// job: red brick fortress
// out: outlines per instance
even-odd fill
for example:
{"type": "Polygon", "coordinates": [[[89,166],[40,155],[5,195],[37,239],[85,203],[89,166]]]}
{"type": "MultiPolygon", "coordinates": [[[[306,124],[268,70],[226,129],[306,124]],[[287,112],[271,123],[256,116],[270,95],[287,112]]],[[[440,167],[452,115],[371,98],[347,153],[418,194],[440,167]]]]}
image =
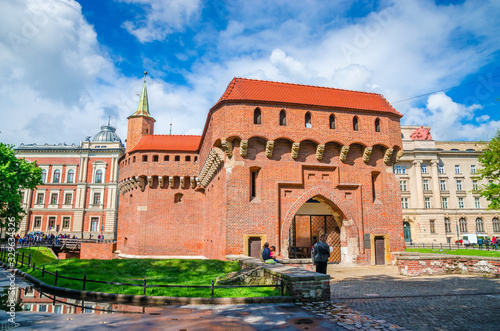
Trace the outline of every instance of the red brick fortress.
{"type": "Polygon", "coordinates": [[[220,100],[210,109],[202,136],[154,135],[154,119],[150,116],[145,83],[137,111],[129,117],[127,150],[120,160],[120,200],[118,224],[118,249],[122,255],[197,256],[222,259],[228,254],[258,256],[263,242],[270,242],[282,256],[293,258],[309,257],[311,247],[324,232],[333,251],[329,262],[369,264],[383,264],[391,262],[391,252],[403,250],[403,231],[399,188],[391,167],[402,155],[400,115],[382,96],[377,94],[321,87],[234,78],[220,100]]]}

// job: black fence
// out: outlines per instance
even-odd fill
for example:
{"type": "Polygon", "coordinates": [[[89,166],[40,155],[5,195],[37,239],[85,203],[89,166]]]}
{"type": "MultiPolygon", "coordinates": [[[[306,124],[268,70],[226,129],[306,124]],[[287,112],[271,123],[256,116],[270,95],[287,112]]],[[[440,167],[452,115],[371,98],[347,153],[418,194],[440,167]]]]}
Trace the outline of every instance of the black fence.
{"type": "Polygon", "coordinates": [[[495,244],[485,244],[481,245],[475,244],[468,245],[447,243],[446,244],[438,243],[411,243],[405,242],[405,248],[419,248],[442,249],[447,249],[451,250],[464,249],[476,250],[495,251],[500,251],[500,244],[493,245],[495,244]]]}
{"type": "Polygon", "coordinates": [[[143,287],[142,295],[147,295],[147,288],[202,288],[211,290],[211,298],[214,298],[215,293],[215,289],[242,288],[262,288],[269,287],[280,288],[281,292],[281,296],[284,296],[285,290],[285,285],[283,279],[281,279],[279,284],[271,285],[216,285],[214,280],[211,281],[211,285],[171,285],[147,284],[147,278],[140,284],[101,281],[88,279],[86,274],[84,274],[83,278],[67,277],[59,274],[57,269],[54,274],[46,270],[44,265],[40,268],[36,266],[32,259],[30,252],[27,256],[24,251],[20,253],[19,251],[10,252],[3,246],[0,250],[0,260],[10,265],[11,263],[16,267],[20,266],[22,268],[25,266],[33,271],[38,270],[42,271],[42,278],[44,278],[46,274],[54,277],[54,286],[57,286],[58,279],[68,279],[82,282],[82,290],[85,291],[87,283],[96,283],[122,286],[143,287]]]}

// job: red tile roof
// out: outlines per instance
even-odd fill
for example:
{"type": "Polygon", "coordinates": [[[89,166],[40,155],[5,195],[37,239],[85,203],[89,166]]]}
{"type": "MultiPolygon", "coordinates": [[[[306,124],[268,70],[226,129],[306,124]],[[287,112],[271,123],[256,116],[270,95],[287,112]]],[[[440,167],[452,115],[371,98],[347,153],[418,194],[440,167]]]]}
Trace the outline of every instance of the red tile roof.
{"type": "Polygon", "coordinates": [[[233,78],[223,95],[212,109],[216,109],[223,101],[250,101],[273,102],[291,104],[311,105],[315,106],[362,110],[383,112],[387,112],[402,116],[402,115],[394,109],[382,95],[373,93],[354,91],[333,88],[294,84],[241,78],[233,78]]]}
{"type": "Polygon", "coordinates": [[[130,152],[139,151],[188,151],[193,152],[197,151],[201,140],[201,136],[195,135],[143,135],[137,145],[133,147],[130,152]]]}

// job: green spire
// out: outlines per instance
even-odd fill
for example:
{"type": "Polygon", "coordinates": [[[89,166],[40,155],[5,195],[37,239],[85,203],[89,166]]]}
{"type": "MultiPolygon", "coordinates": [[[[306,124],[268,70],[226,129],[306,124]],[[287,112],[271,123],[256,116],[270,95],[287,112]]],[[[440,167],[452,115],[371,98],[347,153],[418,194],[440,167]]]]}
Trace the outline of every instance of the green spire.
{"type": "Polygon", "coordinates": [[[151,116],[149,112],[149,108],[147,92],[146,85],[146,79],[147,73],[145,70],[144,75],[144,82],[138,106],[136,112],[132,115],[130,116],[142,116],[151,117],[151,116]]]}

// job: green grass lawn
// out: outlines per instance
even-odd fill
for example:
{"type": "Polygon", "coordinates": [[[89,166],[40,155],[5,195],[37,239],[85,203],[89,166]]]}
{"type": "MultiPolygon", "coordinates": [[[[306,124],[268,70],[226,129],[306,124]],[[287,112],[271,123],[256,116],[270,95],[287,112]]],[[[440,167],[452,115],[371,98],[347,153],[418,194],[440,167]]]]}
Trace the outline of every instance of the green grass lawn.
{"type": "Polygon", "coordinates": [[[500,257],[500,251],[493,251],[465,249],[450,250],[448,249],[428,249],[412,248],[410,249],[408,248],[404,251],[409,252],[430,253],[439,254],[462,255],[469,256],[473,256],[496,257],[500,257]]]}
{"type": "MultiPolygon", "coordinates": [[[[211,286],[211,281],[230,272],[240,270],[238,262],[232,262],[216,260],[181,260],[177,259],[167,260],[133,259],[91,260],[67,259],[63,260],[56,260],[45,264],[45,270],[55,273],[57,269],[59,275],[77,278],[82,278],[86,273],[87,279],[124,283],[143,284],[143,279],[147,278],[147,284],[178,285],[198,285],[211,286]]],[[[215,289],[215,297],[242,297],[275,296],[281,295],[280,289],[268,288],[240,288],[236,289],[215,289]]],[[[210,297],[211,289],[169,288],[148,288],[146,294],[150,295],[171,296],[202,297],[210,297]]],[[[89,291],[143,295],[143,287],[121,286],[87,282],[85,289],[89,291]]],[[[83,282],[59,278],[56,286],[81,290],[83,282]]],[[[29,270],[25,267],[22,271],[27,271],[35,277],[50,285],[54,285],[54,276],[46,274],[42,279],[42,272],[38,270],[29,270]]]]}
{"type": "Polygon", "coordinates": [[[27,263],[29,254],[31,253],[32,264],[34,262],[36,266],[40,266],[43,264],[51,262],[55,260],[57,260],[56,259],[52,253],[48,248],[44,247],[35,247],[31,248],[25,248],[19,249],[19,254],[22,254],[24,251],[25,257],[24,261],[27,263]]]}

